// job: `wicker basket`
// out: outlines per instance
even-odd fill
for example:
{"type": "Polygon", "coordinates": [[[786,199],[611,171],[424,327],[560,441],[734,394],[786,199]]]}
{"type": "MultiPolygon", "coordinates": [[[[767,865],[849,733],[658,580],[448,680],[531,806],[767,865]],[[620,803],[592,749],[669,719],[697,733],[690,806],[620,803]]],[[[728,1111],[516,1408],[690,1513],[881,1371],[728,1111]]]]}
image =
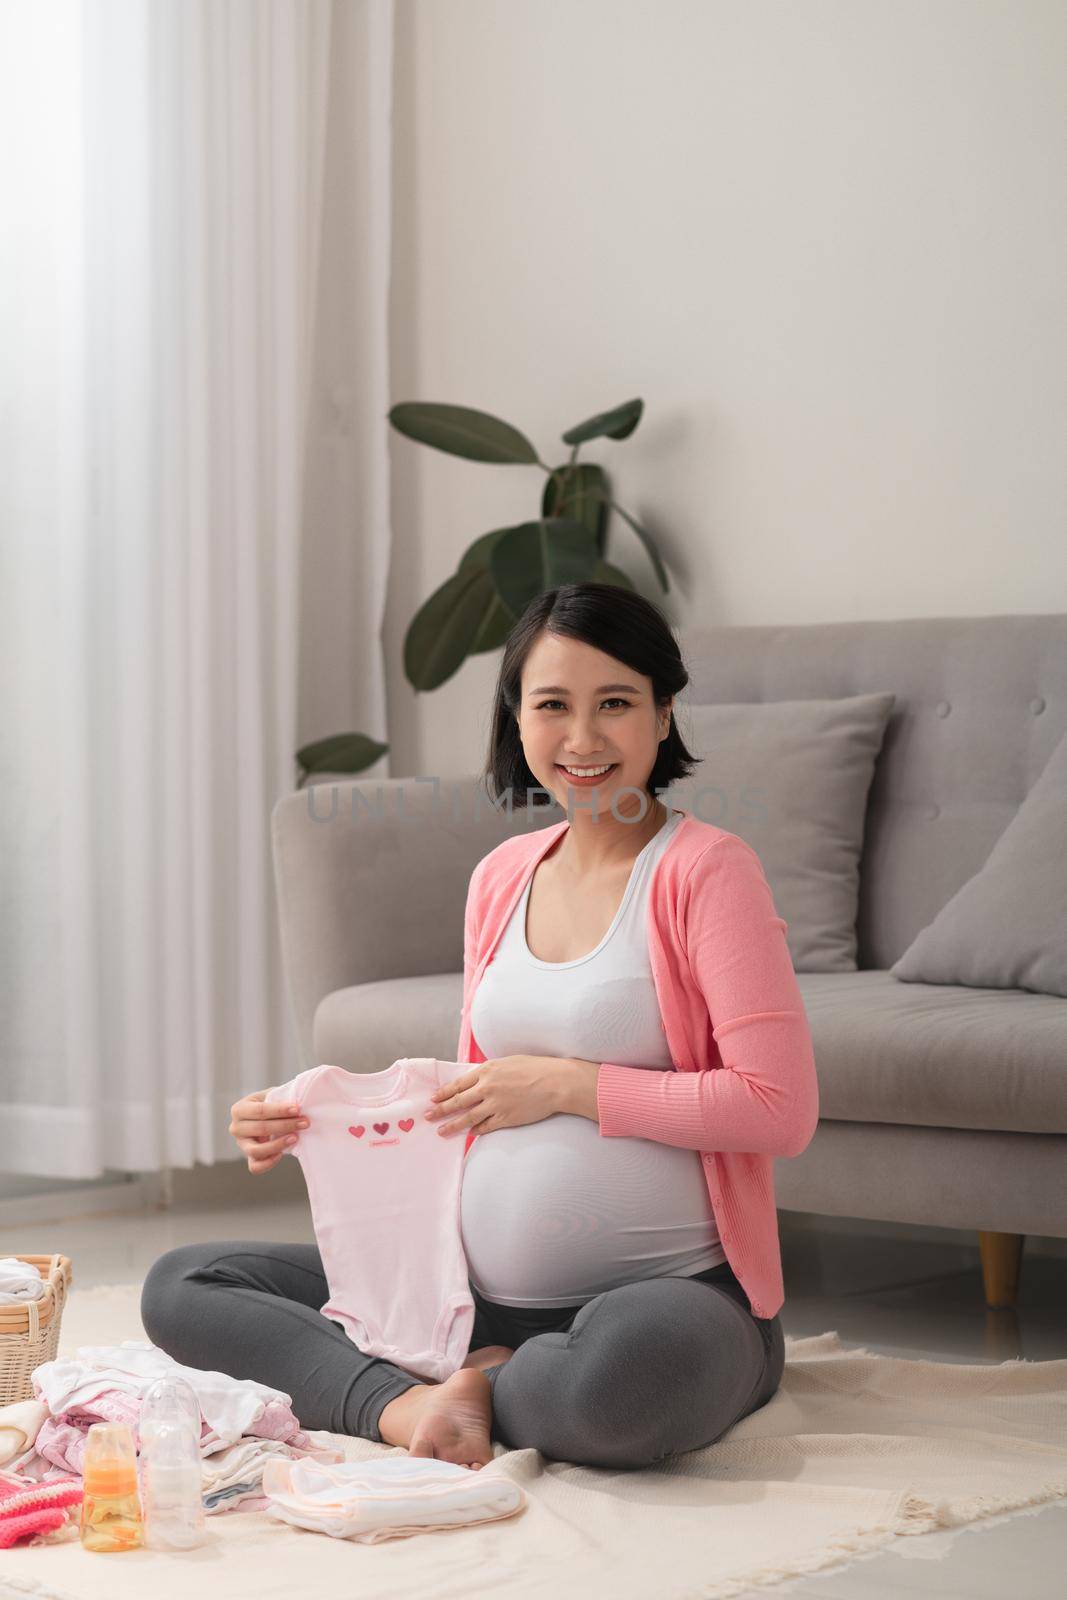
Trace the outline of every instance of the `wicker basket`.
{"type": "Polygon", "coordinates": [[[0,1305],[0,1406],[35,1398],[30,1376],[39,1365],[56,1358],[62,1315],[72,1280],[71,1258],[60,1255],[17,1255],[13,1258],[35,1265],[39,1269],[44,1285],[44,1292],[40,1298],[21,1303],[0,1305]]]}

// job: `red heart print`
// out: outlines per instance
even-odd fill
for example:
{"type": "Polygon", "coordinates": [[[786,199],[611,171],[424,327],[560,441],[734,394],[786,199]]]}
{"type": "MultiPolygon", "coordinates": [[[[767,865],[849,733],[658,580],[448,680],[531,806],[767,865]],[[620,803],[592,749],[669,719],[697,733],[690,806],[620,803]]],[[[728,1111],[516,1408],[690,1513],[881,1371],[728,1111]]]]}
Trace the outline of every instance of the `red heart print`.
{"type": "Polygon", "coordinates": [[[398,1124],[402,1131],[406,1132],[411,1130],[414,1124],[414,1118],[409,1118],[407,1119],[401,1119],[398,1124]]]}
{"type": "Polygon", "coordinates": [[[349,1133],[358,1138],[363,1136],[365,1132],[365,1128],[362,1124],[358,1126],[350,1126],[348,1129],[349,1133]]]}
{"type": "Polygon", "coordinates": [[[374,1131],[380,1135],[384,1135],[390,1126],[389,1122],[385,1122],[381,1123],[376,1123],[373,1125],[374,1131]]]}

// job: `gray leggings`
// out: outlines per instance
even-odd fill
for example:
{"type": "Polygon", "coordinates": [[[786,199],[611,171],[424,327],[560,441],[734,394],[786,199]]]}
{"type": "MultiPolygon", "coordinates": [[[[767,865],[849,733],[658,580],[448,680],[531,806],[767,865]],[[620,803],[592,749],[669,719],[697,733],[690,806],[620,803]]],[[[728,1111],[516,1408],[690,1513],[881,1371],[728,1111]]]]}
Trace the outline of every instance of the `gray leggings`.
{"type": "MultiPolygon", "coordinates": [[[[734,1423],[766,1404],[778,1389],[784,1366],[784,1337],[779,1317],[756,1319],[730,1265],[725,1263],[692,1276],[667,1276],[617,1286],[576,1307],[516,1308],[489,1303],[470,1287],[476,1310],[470,1349],[501,1343],[515,1349],[512,1359],[488,1369],[493,1403],[492,1438],[510,1449],[536,1448],[552,1460],[606,1467],[639,1467],[716,1442],[734,1423]]],[[[181,1364],[253,1379],[288,1393],[301,1427],[358,1436],[380,1443],[379,1419],[384,1406],[420,1380],[383,1359],[364,1355],[339,1322],[320,1315],[330,1292],[315,1244],[233,1240],[178,1246],[155,1260],[144,1281],[140,1313],[148,1338],[181,1364]]]]}

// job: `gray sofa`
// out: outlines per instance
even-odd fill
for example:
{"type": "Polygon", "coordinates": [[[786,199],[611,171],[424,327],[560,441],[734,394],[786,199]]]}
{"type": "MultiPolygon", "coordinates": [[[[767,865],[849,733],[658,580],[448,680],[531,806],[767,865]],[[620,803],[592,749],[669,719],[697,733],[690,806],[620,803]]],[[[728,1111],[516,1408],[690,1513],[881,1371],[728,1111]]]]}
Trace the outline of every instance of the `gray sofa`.
{"type": "MultiPolygon", "coordinates": [[[[1067,1000],[1024,990],[904,983],[887,970],[962,884],[978,871],[1067,728],[1067,615],[1001,616],[678,630],[694,704],[840,697],[892,690],[896,698],[868,797],[857,917],[858,971],[797,973],[813,1036],[820,1092],[820,1127],[802,1156],[776,1165],[776,1195],[780,1209],[978,1231],[987,1306],[1013,1305],[1025,1233],[1067,1237],[1067,1000]]],[[[407,779],[318,782],[279,801],[271,818],[282,948],[302,1067],[329,1061],[352,1071],[376,1071],[403,1054],[456,1059],[462,994],[463,915],[468,878],[477,861],[506,836],[562,819],[557,805],[536,813],[495,813],[473,777],[453,780],[407,779]]]]}

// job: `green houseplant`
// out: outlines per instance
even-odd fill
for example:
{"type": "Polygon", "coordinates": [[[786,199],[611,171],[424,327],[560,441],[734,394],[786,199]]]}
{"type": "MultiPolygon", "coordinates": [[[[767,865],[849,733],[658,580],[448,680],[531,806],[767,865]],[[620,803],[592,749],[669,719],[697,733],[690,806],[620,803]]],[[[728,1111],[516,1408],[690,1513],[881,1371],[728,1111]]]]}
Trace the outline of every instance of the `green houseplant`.
{"type": "MultiPolygon", "coordinates": [[[[468,657],[499,648],[525,606],[543,590],[564,583],[595,581],[633,588],[630,578],[605,558],[608,524],[613,509],[633,529],[646,549],[664,593],[670,589],[666,569],[650,534],[610,496],[608,475],[599,464],[577,460],[581,445],[599,437],[622,441],[635,431],[643,411],[643,400],[637,398],[592,417],[561,434],[563,442],[571,447],[569,459],[555,468],[542,461],[524,433],[487,412],[467,407],[427,402],[400,402],[389,411],[390,425],[408,438],[465,459],[498,465],[535,465],[547,474],[537,518],[483,533],[467,548],[456,569],[421,606],[409,625],[404,643],[404,673],[415,690],[426,692],[446,682],[468,657]]],[[[302,782],[316,771],[356,773],[376,762],[389,746],[361,733],[344,733],[319,740],[296,751],[302,782]]]]}

